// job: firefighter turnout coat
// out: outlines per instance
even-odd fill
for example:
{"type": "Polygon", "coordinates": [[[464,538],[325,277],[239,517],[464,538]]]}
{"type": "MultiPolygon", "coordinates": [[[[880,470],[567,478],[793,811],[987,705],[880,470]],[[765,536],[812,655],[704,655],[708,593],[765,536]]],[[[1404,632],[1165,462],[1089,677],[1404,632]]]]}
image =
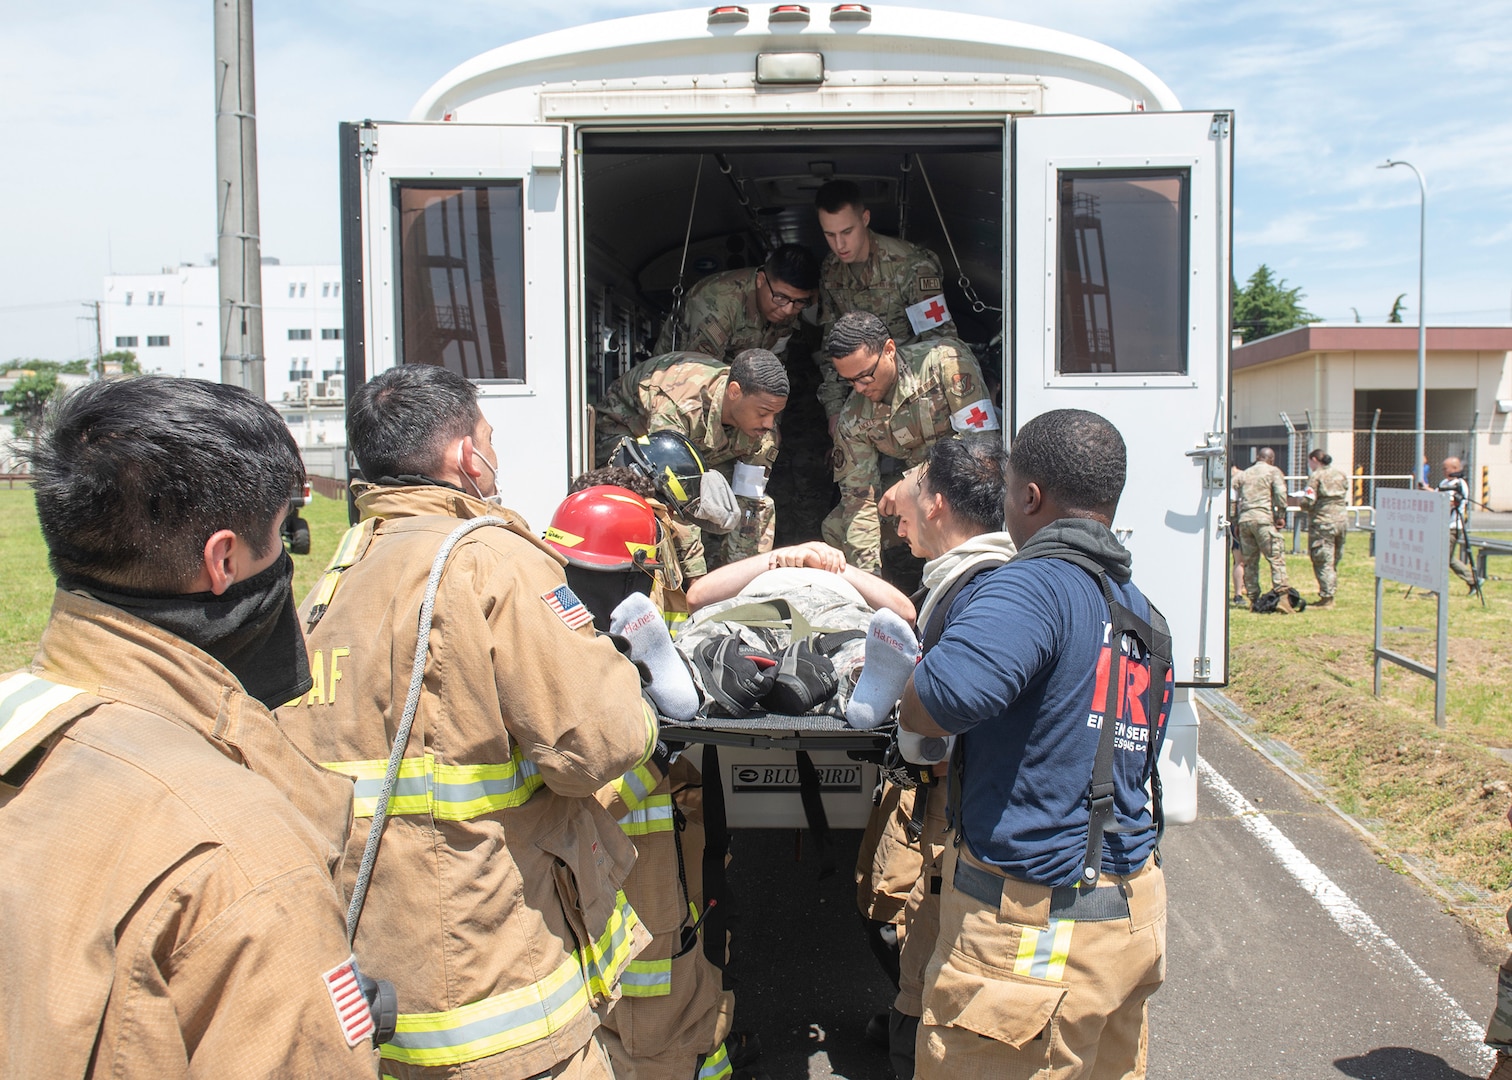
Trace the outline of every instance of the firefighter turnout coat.
{"type": "Polygon", "coordinates": [[[350,825],[351,784],[316,767],[287,740],[262,704],[246,695],[232,672],[185,640],[90,597],[59,591],[32,666],[0,680],[0,920],[5,932],[5,977],[0,982],[0,1072],[7,1076],[119,1076],[165,1078],[376,1077],[371,1016],[353,989],[340,895],[332,879],[350,825]]]}
{"type": "Polygon", "coordinates": [[[356,779],[356,820],[348,846],[345,882],[350,892],[408,691],[427,576],[443,540],[464,520],[487,516],[502,519],[502,527],[479,527],[456,544],[440,578],[425,664],[425,682],[354,945],[366,973],[393,981],[399,1000],[398,1033],[382,1050],[385,1074],[397,1077],[455,1075],[523,1080],[565,1061],[594,1037],[596,1008],[617,998],[621,973],[650,938],[621,888],[635,858],[632,842],[592,795],[648,759],[658,737],[654,715],[642,701],[638,671],[592,628],[591,617],[565,584],[561,560],[514,513],[445,485],[363,486],[356,501],[363,521],[345,535],[330,568],[303,608],[315,687],[279,710],[280,722],[317,762],[356,779]]]}

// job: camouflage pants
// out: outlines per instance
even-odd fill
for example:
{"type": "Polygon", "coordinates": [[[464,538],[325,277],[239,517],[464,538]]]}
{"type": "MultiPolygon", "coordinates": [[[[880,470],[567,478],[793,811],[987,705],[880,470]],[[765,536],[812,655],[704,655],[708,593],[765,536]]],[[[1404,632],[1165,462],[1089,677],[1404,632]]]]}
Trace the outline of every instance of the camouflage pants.
{"type": "Polygon", "coordinates": [[[1241,555],[1244,565],[1244,579],[1246,592],[1252,603],[1260,596],[1259,557],[1263,554],[1270,566],[1272,588],[1282,588],[1288,586],[1287,571],[1283,551],[1281,534],[1271,521],[1239,521],[1241,555]]]}
{"type": "Polygon", "coordinates": [[[1449,539],[1449,550],[1450,554],[1449,567],[1452,572],[1468,585],[1473,587],[1476,579],[1473,568],[1460,558],[1462,554],[1469,557],[1463,542],[1463,536],[1455,531],[1451,531],[1449,539]]]}
{"type": "MultiPolygon", "coordinates": [[[[1488,1025],[1484,1039],[1487,1045],[1512,1054],[1512,956],[1509,956],[1502,964],[1498,973],[1497,996],[1494,1014],[1488,1025]]],[[[1512,928],[1512,909],[1508,910],[1508,925],[1512,928]]]]}
{"type": "Polygon", "coordinates": [[[1336,565],[1342,556],[1346,537],[1346,526],[1344,522],[1315,522],[1309,527],[1309,552],[1319,589],[1320,599],[1335,596],[1337,584],[1336,565]]]}

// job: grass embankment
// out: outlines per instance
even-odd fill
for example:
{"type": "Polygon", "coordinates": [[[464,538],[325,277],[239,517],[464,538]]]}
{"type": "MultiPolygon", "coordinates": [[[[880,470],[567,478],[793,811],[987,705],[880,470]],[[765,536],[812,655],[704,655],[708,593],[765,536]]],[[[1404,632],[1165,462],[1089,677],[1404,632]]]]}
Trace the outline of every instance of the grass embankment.
{"type": "MultiPolygon", "coordinates": [[[[1372,696],[1374,569],[1365,537],[1353,535],[1342,566],[1336,607],[1293,616],[1255,615],[1235,608],[1231,618],[1231,683],[1226,693],[1255,719],[1257,732],[1289,744],[1340,807],[1368,825],[1386,844],[1433,877],[1469,887],[1450,891],[1473,899],[1462,913],[1485,932],[1505,937],[1502,913],[1512,900],[1512,830],[1505,818],[1512,795],[1512,765],[1487,748],[1512,746],[1512,582],[1492,581],[1485,584],[1486,608],[1450,577],[1447,730],[1436,729],[1433,720],[1434,687],[1430,681],[1392,664],[1383,665],[1382,697],[1372,696]]],[[[1435,598],[1387,581],[1383,609],[1386,647],[1431,665],[1436,642],[1435,598]]],[[[1316,597],[1316,584],[1306,555],[1288,557],[1289,580],[1307,597],[1316,597]]]]}
{"type": "MultiPolygon", "coordinates": [[[[54,585],[36,516],[32,493],[28,487],[0,491],[0,673],[29,664],[49,614],[54,585]]],[[[311,554],[295,557],[294,596],[301,601],[318,580],[347,525],[345,502],[317,497],[301,513],[310,521],[312,540],[311,554]]]]}

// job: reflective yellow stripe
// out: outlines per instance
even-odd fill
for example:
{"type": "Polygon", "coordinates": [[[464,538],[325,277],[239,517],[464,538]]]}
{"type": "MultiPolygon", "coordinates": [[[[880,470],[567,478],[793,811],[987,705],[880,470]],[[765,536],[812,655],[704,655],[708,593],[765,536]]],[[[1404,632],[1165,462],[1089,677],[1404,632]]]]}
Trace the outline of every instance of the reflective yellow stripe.
{"type": "Polygon", "coordinates": [[[372,518],[351,527],[343,534],[334,554],[319,583],[311,608],[311,612],[322,611],[328,607],[340,582],[342,572],[358,561],[367,541],[372,536],[379,519],[372,518]]]}
{"type": "Polygon", "coordinates": [[[672,961],[669,957],[661,960],[631,960],[620,978],[621,993],[627,997],[655,997],[671,995],[672,961]]]}
{"type": "Polygon", "coordinates": [[[695,1080],[719,1080],[732,1076],[733,1070],[729,1061],[725,1044],[721,1043],[717,1049],[703,1060],[698,1069],[695,1080]]]}
{"type": "Polygon", "coordinates": [[[381,1057],[415,1066],[441,1066],[462,1064],[535,1042],[567,1026],[591,1006],[579,952],[575,952],[543,981],[451,1010],[433,1013],[399,1014],[395,1037],[381,1047],[381,1057]]]}
{"type": "Polygon", "coordinates": [[[650,796],[643,807],[633,810],[618,821],[620,828],[629,836],[641,836],[659,832],[671,832],[674,827],[673,807],[671,793],[650,796]]]}
{"type": "MultiPolygon", "coordinates": [[[[389,814],[429,815],[438,820],[469,820],[494,811],[520,806],[545,785],[537,767],[524,758],[516,746],[509,762],[501,764],[457,765],[436,762],[433,753],[403,759],[389,805],[389,814]]],[[[372,817],[375,811],[388,763],[387,759],[321,763],[326,769],[355,777],[354,817],[372,817]]]]}
{"type": "Polygon", "coordinates": [[[643,697],[642,702],[644,716],[647,726],[647,738],[643,753],[636,765],[642,765],[652,757],[659,735],[659,728],[657,715],[643,697]]]}
{"type": "Polygon", "coordinates": [[[630,810],[639,809],[645,805],[658,783],[651,772],[642,763],[610,784],[623,804],[630,810]]]}
{"type": "Polygon", "coordinates": [[[614,985],[630,962],[634,928],[639,924],[639,917],[621,890],[616,892],[616,908],[602,934],[590,945],[584,964],[590,991],[596,995],[607,998],[612,992],[614,985]]]}
{"type": "Polygon", "coordinates": [[[18,673],[0,683],[0,752],[23,736],[55,709],[84,692],[80,689],[56,683],[25,673],[18,673]]]}
{"type": "Polygon", "coordinates": [[[677,634],[689,617],[689,612],[669,611],[663,611],[664,621],[668,628],[670,635],[675,638],[677,634]]]}
{"type": "Polygon", "coordinates": [[[1074,920],[1064,919],[1051,919],[1046,930],[1027,927],[1021,928],[1021,938],[1014,963],[1014,973],[1022,976],[1058,982],[1063,981],[1065,967],[1069,956],[1074,920]]]}

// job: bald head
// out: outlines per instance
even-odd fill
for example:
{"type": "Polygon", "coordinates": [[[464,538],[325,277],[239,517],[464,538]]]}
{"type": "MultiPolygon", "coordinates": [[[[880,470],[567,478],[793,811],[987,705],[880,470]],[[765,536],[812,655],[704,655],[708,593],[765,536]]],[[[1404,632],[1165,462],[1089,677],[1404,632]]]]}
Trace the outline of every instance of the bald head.
{"type": "Polygon", "coordinates": [[[1456,475],[1462,472],[1463,468],[1462,459],[1452,456],[1445,459],[1443,463],[1444,472],[1448,475],[1456,475]]]}
{"type": "Polygon", "coordinates": [[[1275,454],[1273,448],[1265,447],[1259,450],[1257,454],[1257,460],[1267,464],[1274,464],[1275,460],[1275,454]]]}

